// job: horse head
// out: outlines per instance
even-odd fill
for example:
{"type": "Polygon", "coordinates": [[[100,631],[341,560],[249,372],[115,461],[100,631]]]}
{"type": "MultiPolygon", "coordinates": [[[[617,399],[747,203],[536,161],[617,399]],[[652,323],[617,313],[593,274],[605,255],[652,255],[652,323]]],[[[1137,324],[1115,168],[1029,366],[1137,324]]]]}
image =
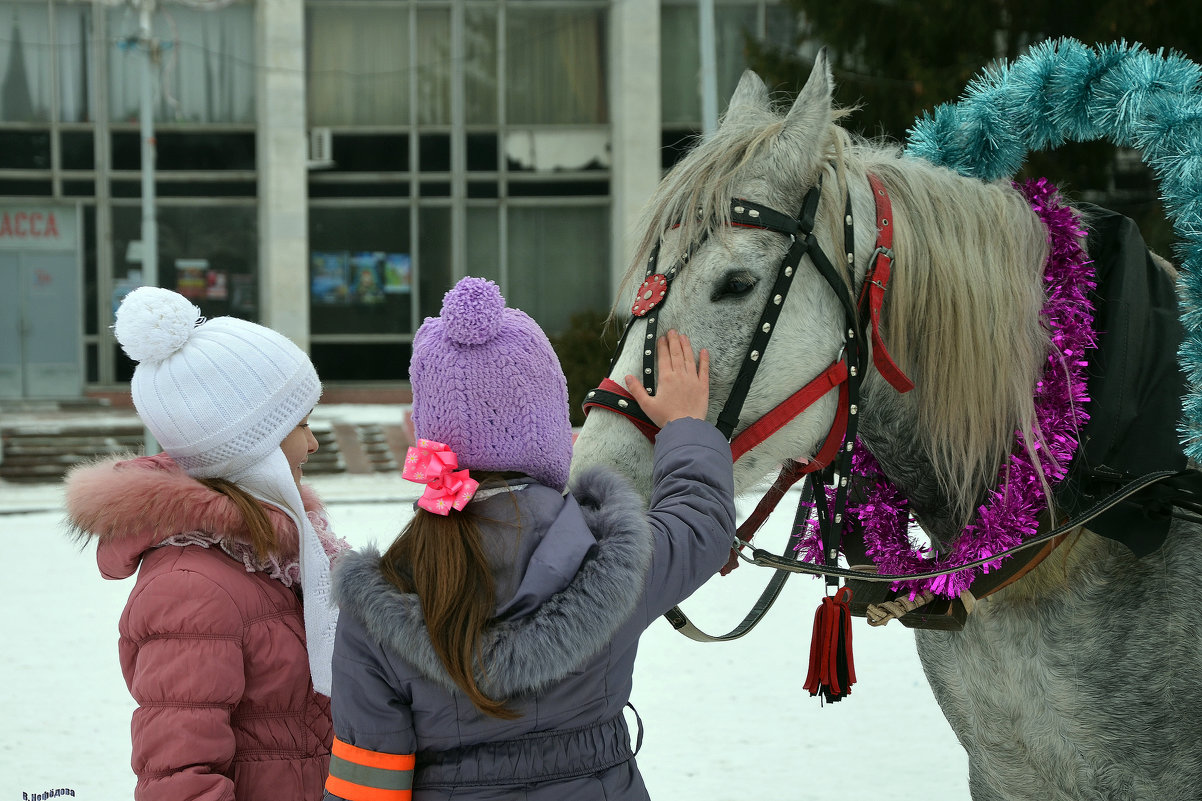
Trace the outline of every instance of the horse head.
{"type": "MultiPolygon", "coordinates": [[[[879,221],[869,175],[875,175],[892,200],[894,278],[884,302],[880,332],[897,366],[915,382],[915,391],[902,395],[871,366],[862,377],[859,435],[925,516],[935,538],[954,536],[996,474],[1017,430],[1033,432],[1032,392],[1050,343],[1038,315],[1043,299],[1040,277],[1047,250],[1046,233],[1027,204],[1010,183],[984,183],[903,155],[896,146],[859,140],[837,124],[844,112],[832,105],[832,74],[821,52],[803,89],[788,108],[775,107],[763,82],[753,72],[745,72],[716,131],[698,143],[663,179],[645,208],[643,233],[615,309],[626,313],[651,258],[672,287],[658,307],[633,319],[609,375],[612,380],[655,372],[643,360],[654,336],[674,327],[711,354],[710,420],[716,422],[748,357],[759,362],[732,434],[744,431],[841,358],[850,337],[864,338],[868,326],[848,328],[838,288],[817,269],[813,252],[803,255],[763,353],[748,351],[764,309],[774,301],[774,282],[797,235],[740,224],[731,211],[741,200],[797,218],[811,189],[819,192],[810,230],[821,251],[839,271],[851,302],[859,298],[878,240],[879,221]],[[854,242],[849,260],[846,238],[854,242]]],[[[813,460],[828,437],[838,410],[839,392],[829,391],[739,458],[735,465],[736,492],[745,491],[782,464],[813,460]]],[[[628,476],[645,493],[650,492],[652,443],[622,416],[594,409],[577,439],[573,468],[606,463],[628,476]]]]}

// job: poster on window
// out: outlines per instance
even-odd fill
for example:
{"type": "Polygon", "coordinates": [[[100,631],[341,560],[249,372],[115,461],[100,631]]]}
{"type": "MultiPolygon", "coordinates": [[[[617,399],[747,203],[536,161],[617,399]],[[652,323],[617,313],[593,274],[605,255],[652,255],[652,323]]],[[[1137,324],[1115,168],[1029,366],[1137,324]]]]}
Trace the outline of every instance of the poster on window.
{"type": "Polygon", "coordinates": [[[207,270],[206,277],[205,300],[228,300],[229,295],[228,282],[228,276],[225,271],[217,270],[207,270]]]}
{"type": "Polygon", "coordinates": [[[384,270],[387,254],[380,252],[356,252],[350,256],[350,295],[352,304],[371,305],[384,302],[384,270]]]}
{"type": "Polygon", "coordinates": [[[408,293],[411,289],[411,260],[408,253],[390,253],[385,256],[384,267],[384,292],[389,294],[408,293]]]}
{"type": "Polygon", "coordinates": [[[176,259],[175,263],[176,277],[176,291],[185,297],[191,299],[204,299],[207,294],[207,275],[209,264],[207,259],[176,259]]]}
{"type": "Polygon", "coordinates": [[[314,251],[311,255],[311,299],[314,304],[347,304],[350,299],[348,276],[349,256],[348,252],[322,252],[314,251]]]}

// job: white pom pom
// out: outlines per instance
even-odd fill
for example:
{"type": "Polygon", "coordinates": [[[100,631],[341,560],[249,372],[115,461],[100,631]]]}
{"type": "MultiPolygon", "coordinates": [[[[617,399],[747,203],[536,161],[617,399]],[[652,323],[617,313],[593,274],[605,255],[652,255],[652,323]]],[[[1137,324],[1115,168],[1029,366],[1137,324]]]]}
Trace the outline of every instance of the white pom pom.
{"type": "Polygon", "coordinates": [[[158,287],[141,287],[129,293],[118,308],[113,329],[117,339],[128,356],[139,363],[158,362],[170,356],[186,343],[196,326],[201,311],[180,294],[158,287]]]}

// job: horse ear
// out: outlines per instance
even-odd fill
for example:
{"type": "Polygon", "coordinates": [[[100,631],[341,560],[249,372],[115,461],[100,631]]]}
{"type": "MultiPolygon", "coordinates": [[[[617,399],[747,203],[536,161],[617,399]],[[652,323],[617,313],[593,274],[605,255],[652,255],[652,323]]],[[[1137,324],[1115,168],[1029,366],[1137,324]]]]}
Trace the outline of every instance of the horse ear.
{"type": "Polygon", "coordinates": [[[739,107],[749,107],[762,110],[769,107],[769,97],[767,87],[759,76],[751,70],[745,70],[731,98],[727,109],[726,116],[739,107]]]}
{"type": "Polygon", "coordinates": [[[786,129],[811,133],[816,129],[830,123],[831,118],[833,81],[825,46],[816,55],[810,76],[786,116],[785,125],[786,129]]]}

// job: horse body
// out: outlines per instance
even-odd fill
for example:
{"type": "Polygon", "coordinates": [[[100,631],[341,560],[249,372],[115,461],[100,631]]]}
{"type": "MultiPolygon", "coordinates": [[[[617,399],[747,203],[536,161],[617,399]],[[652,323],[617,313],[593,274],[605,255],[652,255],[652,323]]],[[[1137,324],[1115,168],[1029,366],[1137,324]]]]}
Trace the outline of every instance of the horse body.
{"type": "Polygon", "coordinates": [[[1019,583],[977,603],[962,632],[916,630],[917,650],[936,699],[968,755],[973,801],[1018,801],[1022,799],[1196,799],[1202,786],[1202,752],[1197,743],[1198,710],[1202,708],[1200,630],[1188,609],[1199,600],[1194,577],[1202,566],[1195,525],[1176,522],[1160,552],[1137,561],[1122,545],[1086,531],[1073,538],[1019,583]]]}
{"type": "MultiPolygon", "coordinates": [[[[982,183],[884,147],[854,141],[837,125],[826,61],[821,56],[808,83],[785,115],[771,109],[762,81],[745,74],[718,131],[669,173],[649,203],[648,228],[630,275],[637,278],[653,245],[662,238],[659,265],[679,267],[673,290],[657,310],[660,332],[675,327],[711,353],[711,420],[715,419],[734,381],[788,240],[774,232],[729,227],[726,206],[739,197],[794,214],[808,187],[824,180],[815,231],[831,256],[842,256],[844,197],[849,196],[855,223],[854,290],[862,283],[876,234],[874,204],[865,173],[877,174],[894,198],[895,282],[886,301],[885,341],[917,389],[901,396],[874,370],[864,377],[859,435],[892,481],[904,491],[933,543],[944,548],[958,534],[994,481],[1019,429],[1035,442],[1032,390],[1052,345],[1040,317],[1048,236],[1036,216],[1010,183],[982,183]]],[[[1139,561],[1114,541],[1080,530],[1025,578],[977,604],[961,632],[917,631],[916,645],[936,699],[969,756],[973,799],[1188,799],[1202,794],[1202,749],[1196,736],[1202,704],[1202,641],[1191,611],[1199,606],[1202,557],[1195,525],[1177,522],[1161,550],[1139,561]]],[[[804,260],[740,418],[742,430],[838,358],[844,342],[843,318],[832,292],[804,260]]],[[[835,416],[836,393],[831,392],[735,463],[736,491],[746,491],[782,463],[815,455],[835,416]]],[[[593,413],[578,438],[573,468],[607,462],[648,493],[651,444],[618,414],[593,413]]],[[[610,376],[618,381],[641,370],[644,328],[635,324],[610,376]]]]}

